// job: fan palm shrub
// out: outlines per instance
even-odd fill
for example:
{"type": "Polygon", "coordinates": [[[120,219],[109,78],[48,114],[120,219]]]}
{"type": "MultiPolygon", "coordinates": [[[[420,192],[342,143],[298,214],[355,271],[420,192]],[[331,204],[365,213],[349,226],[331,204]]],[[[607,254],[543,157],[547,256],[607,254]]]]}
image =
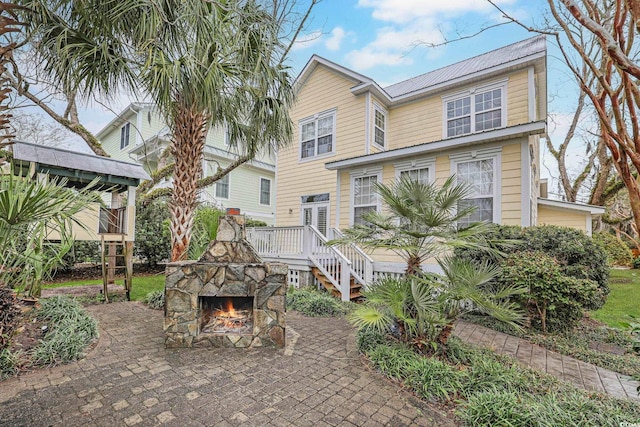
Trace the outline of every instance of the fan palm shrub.
{"type": "Polygon", "coordinates": [[[14,176],[13,174],[0,175],[0,263],[0,281],[28,296],[39,297],[42,283],[73,245],[72,225],[84,226],[73,217],[87,206],[90,202],[97,201],[97,197],[92,191],[95,182],[91,183],[84,189],[76,190],[66,187],[67,179],[46,181],[33,180],[14,176]],[[56,240],[48,240],[53,236],[56,240]]]}
{"type": "Polygon", "coordinates": [[[488,243],[485,237],[493,225],[486,222],[477,222],[464,226],[457,225],[460,221],[474,212],[475,208],[464,202],[472,189],[466,182],[456,182],[456,177],[450,177],[440,186],[415,180],[406,176],[388,185],[377,183],[376,188],[383,205],[382,212],[368,212],[363,216],[364,222],[344,231],[345,237],[330,243],[356,243],[367,249],[385,249],[397,253],[407,264],[405,278],[384,278],[371,285],[365,293],[367,302],[355,309],[350,318],[359,329],[373,329],[379,332],[391,332],[403,341],[434,349],[446,345],[456,319],[468,310],[480,311],[516,326],[523,316],[516,304],[509,302],[509,297],[526,292],[526,288],[518,286],[501,286],[494,281],[500,270],[488,262],[478,263],[453,257],[453,249],[462,248],[485,251],[493,256],[499,255],[495,242],[488,243]],[[422,272],[421,264],[430,258],[436,259],[442,274],[422,272]]]}

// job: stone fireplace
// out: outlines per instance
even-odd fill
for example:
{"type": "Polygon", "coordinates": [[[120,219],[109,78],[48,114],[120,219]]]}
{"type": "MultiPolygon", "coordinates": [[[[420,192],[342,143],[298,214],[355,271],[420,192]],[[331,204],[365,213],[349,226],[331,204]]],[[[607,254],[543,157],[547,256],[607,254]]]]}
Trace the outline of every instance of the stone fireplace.
{"type": "Polygon", "coordinates": [[[276,263],[264,263],[245,239],[244,216],[228,215],[221,217],[216,240],[212,241],[200,260],[169,263],[166,268],[165,295],[166,300],[164,325],[165,346],[169,348],[213,346],[218,347],[285,347],[285,305],[287,265],[276,263]]]}

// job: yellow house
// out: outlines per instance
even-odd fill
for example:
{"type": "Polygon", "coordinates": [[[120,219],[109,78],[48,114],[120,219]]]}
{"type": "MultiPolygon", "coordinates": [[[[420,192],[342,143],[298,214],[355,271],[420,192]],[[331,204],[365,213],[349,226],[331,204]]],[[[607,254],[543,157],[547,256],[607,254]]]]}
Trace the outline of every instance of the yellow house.
{"type": "MultiPolygon", "coordinates": [[[[305,260],[310,259],[310,269],[319,280],[332,274],[326,254],[309,255],[324,238],[333,238],[339,231],[359,222],[364,212],[382,209],[374,191],[376,182],[388,182],[404,175],[428,182],[441,182],[452,175],[473,185],[473,193],[467,201],[478,208],[468,221],[488,220],[498,224],[528,226],[540,223],[571,225],[580,217],[580,226],[585,232],[587,219],[594,212],[592,208],[578,209],[566,203],[552,204],[539,200],[539,139],[546,131],[547,102],[546,67],[546,43],[543,36],[537,36],[383,88],[370,78],[318,56],[312,56],[296,81],[297,101],[290,115],[298,128],[297,138],[286,149],[279,151],[276,166],[276,230],[267,238],[265,230],[253,230],[254,242],[263,256],[284,258],[300,273],[289,273],[292,283],[300,282],[305,260]],[[309,245],[303,233],[319,233],[309,245]],[[298,250],[299,262],[292,257],[297,242],[304,247],[298,250]],[[302,237],[283,237],[286,229],[291,234],[300,233],[302,237]]],[[[363,284],[380,273],[401,273],[405,265],[386,251],[366,255],[354,247],[341,247],[336,257],[344,257],[356,281],[363,284]]],[[[332,283],[344,295],[348,286],[343,274],[332,283]]]]}

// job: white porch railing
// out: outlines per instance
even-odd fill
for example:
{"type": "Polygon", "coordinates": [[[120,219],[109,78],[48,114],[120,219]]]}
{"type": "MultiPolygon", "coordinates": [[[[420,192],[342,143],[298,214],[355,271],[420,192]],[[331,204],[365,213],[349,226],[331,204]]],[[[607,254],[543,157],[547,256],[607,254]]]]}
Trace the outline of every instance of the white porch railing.
{"type": "Polygon", "coordinates": [[[247,228],[246,233],[247,239],[253,246],[260,256],[268,258],[309,258],[304,249],[303,241],[304,226],[295,226],[291,227],[261,227],[247,228]]]}
{"type": "Polygon", "coordinates": [[[308,260],[323,273],[336,289],[340,291],[342,299],[346,301],[350,300],[350,279],[353,275],[354,279],[363,285],[370,282],[373,274],[373,261],[354,245],[329,246],[326,238],[314,226],[295,226],[293,227],[263,227],[247,228],[246,236],[261,257],[275,259],[303,259],[308,260]],[[343,248],[349,255],[342,252],[343,248]]]}
{"type": "MultiPolygon", "coordinates": [[[[358,283],[365,287],[373,281],[373,259],[366,254],[361,248],[354,244],[350,243],[336,246],[347,258],[351,263],[351,273],[358,283]]],[[[339,229],[333,228],[331,229],[332,239],[338,239],[344,237],[344,235],[339,229]]]]}

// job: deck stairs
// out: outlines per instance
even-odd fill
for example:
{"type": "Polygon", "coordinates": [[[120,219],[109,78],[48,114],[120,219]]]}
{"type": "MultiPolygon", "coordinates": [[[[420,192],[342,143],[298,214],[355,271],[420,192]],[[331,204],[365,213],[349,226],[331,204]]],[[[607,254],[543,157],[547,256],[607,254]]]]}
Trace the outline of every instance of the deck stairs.
{"type": "MultiPolygon", "coordinates": [[[[318,283],[333,295],[344,301],[356,300],[362,298],[362,291],[371,282],[373,273],[373,260],[358,247],[352,244],[329,245],[329,239],[314,226],[298,226],[294,227],[257,227],[248,230],[247,237],[259,254],[265,259],[301,259],[309,262],[313,276],[317,279],[318,283]]],[[[343,237],[342,233],[336,229],[330,229],[326,231],[334,240],[343,237]]]]}

